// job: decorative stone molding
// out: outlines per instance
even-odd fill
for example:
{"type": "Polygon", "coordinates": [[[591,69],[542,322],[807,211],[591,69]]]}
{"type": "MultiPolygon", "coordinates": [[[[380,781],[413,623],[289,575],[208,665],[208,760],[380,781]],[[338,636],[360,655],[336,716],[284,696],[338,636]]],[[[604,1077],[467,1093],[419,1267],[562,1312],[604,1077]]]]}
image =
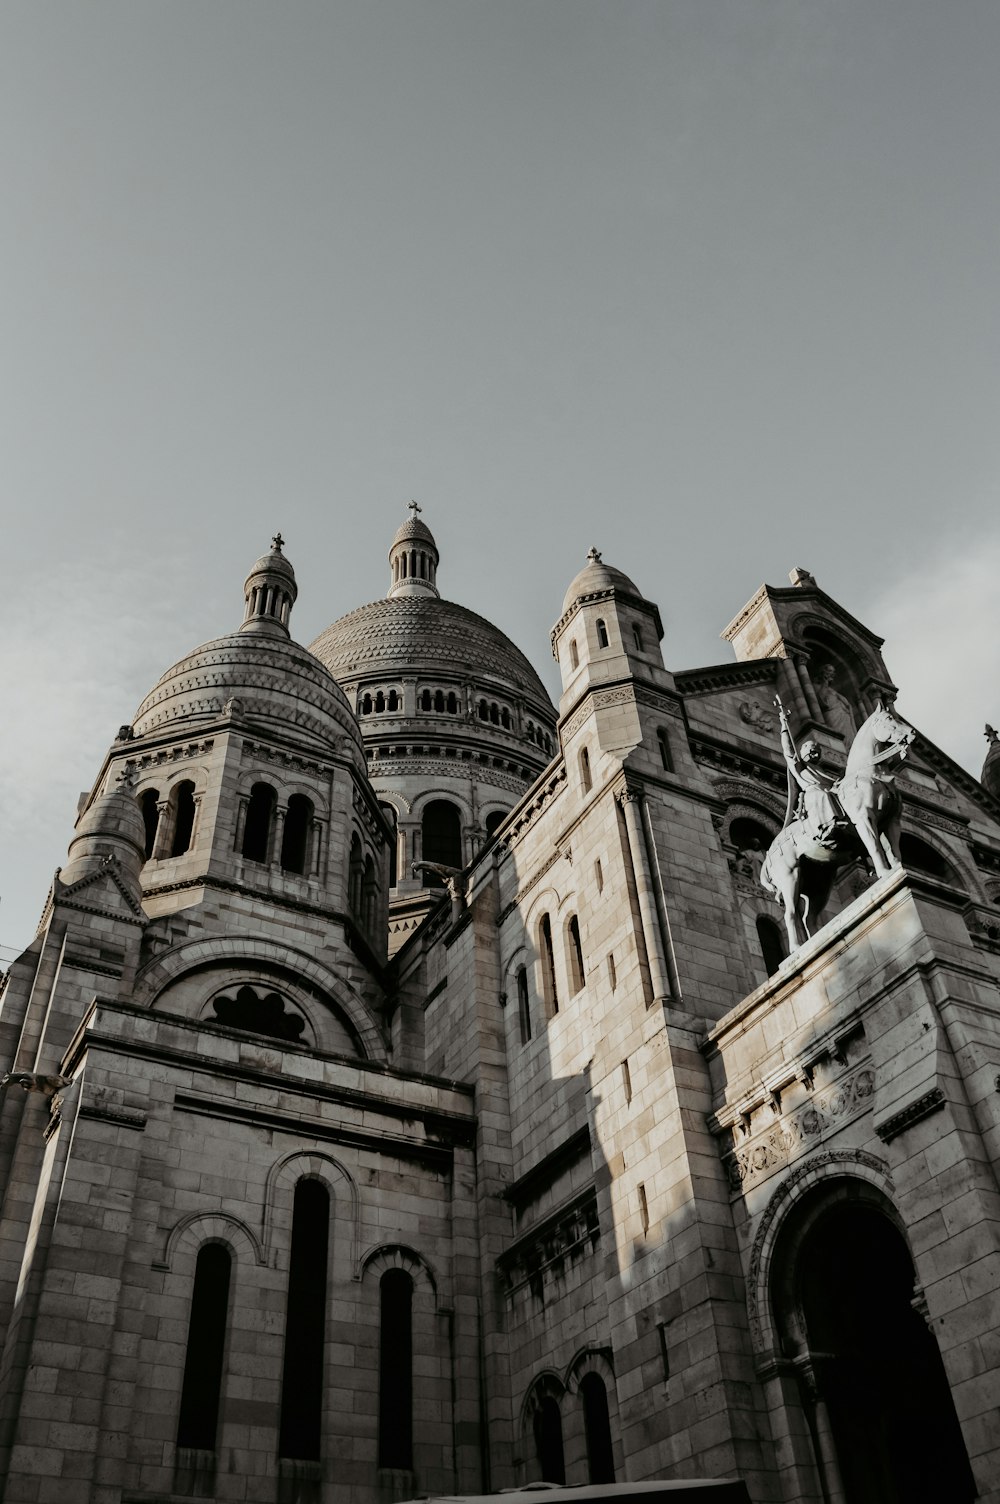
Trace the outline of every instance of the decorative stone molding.
{"type": "Polygon", "coordinates": [[[161,1261],[152,1267],[170,1271],[179,1259],[187,1257],[193,1261],[202,1245],[211,1241],[223,1242],[229,1245],[236,1256],[262,1266],[266,1261],[263,1249],[257,1237],[245,1222],[227,1213],[219,1211],[212,1213],[193,1212],[180,1219],[167,1234],[161,1261]]]}
{"type": "Polygon", "coordinates": [[[737,1125],[733,1126],[734,1147],[722,1156],[730,1184],[735,1192],[763,1179],[820,1143],[827,1135],[872,1106],[875,1086],[875,1072],[870,1064],[865,1064],[810,1097],[809,1101],[790,1113],[777,1116],[773,1124],[753,1135],[744,1136],[737,1125]]]}
{"type": "Polygon", "coordinates": [[[684,696],[762,684],[773,684],[775,677],[775,668],[769,659],[740,663],[724,664],[701,669],[677,672],[674,677],[677,688],[684,696]]]}
{"type": "Polygon", "coordinates": [[[695,760],[721,774],[748,780],[756,786],[762,784],[785,793],[787,781],[786,769],[764,759],[748,756],[733,749],[730,745],[715,741],[706,737],[692,734],[690,740],[691,750],[695,760]]]}
{"type": "Polygon", "coordinates": [[[917,1122],[941,1109],[945,1103],[944,1093],[940,1088],[934,1087],[919,1098],[892,1116],[875,1125],[875,1132],[881,1141],[889,1143],[917,1122]]]}
{"type": "Polygon", "coordinates": [[[537,1299],[544,1300],[544,1280],[559,1273],[567,1260],[573,1261],[597,1250],[600,1239],[596,1192],[590,1186],[520,1237],[497,1259],[497,1271],[508,1302],[512,1300],[526,1285],[537,1299]]]}
{"type": "Polygon", "coordinates": [[[400,1269],[407,1273],[413,1282],[415,1292],[419,1290],[428,1294],[437,1304],[438,1286],[432,1270],[420,1254],[410,1247],[402,1244],[383,1244],[369,1250],[360,1260],[360,1276],[363,1281],[371,1277],[377,1285],[385,1273],[394,1269],[400,1269]]]}
{"type": "MultiPolygon", "coordinates": [[[[265,762],[275,764],[307,774],[326,777],[329,770],[329,764],[310,759],[249,739],[244,739],[241,750],[241,762],[245,764],[265,762]]],[[[338,752],[347,746],[347,738],[336,738],[338,752]]]]}
{"type": "Polygon", "coordinates": [[[769,1298],[770,1267],[777,1241],[787,1216],[801,1198],[826,1182],[839,1178],[861,1179],[873,1186],[891,1201],[893,1184],[888,1165],[881,1159],[863,1150],[831,1149],[810,1157],[805,1163],[789,1173],[775,1189],[760,1218],[751,1251],[747,1276],[747,1307],[752,1341],[756,1353],[773,1353],[774,1347],[769,1298]]]}

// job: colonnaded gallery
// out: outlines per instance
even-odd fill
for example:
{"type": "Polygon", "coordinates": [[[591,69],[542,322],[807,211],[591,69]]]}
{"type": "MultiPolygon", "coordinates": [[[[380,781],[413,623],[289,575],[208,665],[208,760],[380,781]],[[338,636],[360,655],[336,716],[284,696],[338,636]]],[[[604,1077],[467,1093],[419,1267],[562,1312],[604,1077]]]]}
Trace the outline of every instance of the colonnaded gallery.
{"type": "Polygon", "coordinates": [[[884,1504],[1000,1498],[1000,744],[990,731],[981,783],[900,718],[880,641],[803,570],[757,591],[725,630],[732,661],[678,672],[664,667],[658,606],[595,550],[567,588],[550,640],[564,686],[557,711],[524,654],[486,619],[440,597],[435,537],[414,511],[391,542],[389,594],[340,618],[306,650],[292,638],[296,582],[279,534],[268,551],[220,605],[219,635],[167,670],[115,738],[81,807],[33,943],[9,971],[1,1004],[0,1489],[9,1504],[121,1504],[193,1498],[359,1504],[528,1484],[741,1479],[753,1503],[884,1504]]]}

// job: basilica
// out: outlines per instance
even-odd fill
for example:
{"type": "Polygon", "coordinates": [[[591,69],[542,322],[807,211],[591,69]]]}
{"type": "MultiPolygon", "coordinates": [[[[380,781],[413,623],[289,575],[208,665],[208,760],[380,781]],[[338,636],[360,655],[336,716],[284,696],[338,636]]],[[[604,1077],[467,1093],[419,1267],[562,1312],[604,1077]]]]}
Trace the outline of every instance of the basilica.
{"type": "Polygon", "coordinates": [[[369,1504],[528,1486],[740,1482],[752,1504],[887,1504],[1000,1499],[1000,746],[992,730],[980,782],[898,715],[880,640],[799,567],[784,586],[761,585],[724,630],[729,660],[692,670],[666,667],[658,605],[594,548],[554,605],[551,647],[563,684],[557,708],[522,650],[474,610],[441,596],[438,542],[415,510],[391,540],[387,594],[337,620],[307,648],[294,641],[295,573],[279,534],[223,605],[218,635],[166,670],[115,737],[81,805],[33,942],[8,971],[0,1000],[0,1495],[11,1504],[155,1504],[192,1499],[290,1504],[369,1504]]]}

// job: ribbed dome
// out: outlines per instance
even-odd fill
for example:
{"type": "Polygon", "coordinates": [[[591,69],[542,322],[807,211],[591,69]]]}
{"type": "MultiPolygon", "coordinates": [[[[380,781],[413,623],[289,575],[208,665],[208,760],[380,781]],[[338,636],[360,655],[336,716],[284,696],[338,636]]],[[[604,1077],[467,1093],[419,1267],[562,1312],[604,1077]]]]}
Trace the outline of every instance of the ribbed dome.
{"type": "MultiPolygon", "coordinates": [[[[342,617],[316,638],[309,647],[337,679],[345,680],[372,673],[390,675],[411,666],[429,671],[467,672],[478,680],[496,679],[550,706],[549,696],[537,674],[520,650],[494,624],[459,604],[427,596],[396,596],[374,601],[342,617]]],[[[409,522],[404,527],[423,525],[409,522]]]]}
{"type": "Polygon", "coordinates": [[[642,592],[624,572],[604,563],[596,550],[591,550],[590,562],[581,570],[568,587],[562,605],[563,615],[579,598],[613,588],[643,599],[642,592]]]}
{"type": "Polygon", "coordinates": [[[168,670],[139,707],[134,723],[135,735],[144,736],[180,720],[191,721],[193,733],[199,723],[219,718],[228,704],[233,714],[264,729],[275,724],[293,728],[298,736],[329,750],[339,737],[348,736],[363,756],[359,727],[342,691],[325,667],[304,648],[283,636],[266,636],[237,632],[205,643],[168,670]]]}
{"type": "Polygon", "coordinates": [[[257,560],[248,573],[248,581],[258,574],[265,573],[282,575],[291,580],[295,581],[295,575],[293,567],[289,559],[279,549],[272,549],[257,560]]]}
{"type": "Polygon", "coordinates": [[[142,814],[130,787],[112,789],[97,796],[80,818],[68,849],[68,859],[61,870],[60,879],[64,885],[70,885],[99,867],[108,856],[118,858],[120,869],[138,884],[138,875],[145,859],[145,829],[142,814]]]}
{"type": "Polygon", "coordinates": [[[428,543],[436,550],[436,542],[430,528],[418,518],[414,516],[404,521],[397,530],[393,538],[391,547],[403,542],[416,541],[428,543]]]}

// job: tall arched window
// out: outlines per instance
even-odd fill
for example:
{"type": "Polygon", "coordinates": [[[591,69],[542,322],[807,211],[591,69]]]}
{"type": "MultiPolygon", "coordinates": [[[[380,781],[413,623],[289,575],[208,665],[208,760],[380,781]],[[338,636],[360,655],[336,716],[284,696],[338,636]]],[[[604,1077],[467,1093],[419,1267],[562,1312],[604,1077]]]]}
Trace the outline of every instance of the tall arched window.
{"type": "Polygon", "coordinates": [[[327,1188],[317,1180],[303,1179],[295,1186],[283,1361],[279,1442],[279,1455],[290,1459],[319,1460],[321,1453],[321,1427],[330,1203],[327,1188]]]}
{"type": "Polygon", "coordinates": [[[518,1016],[520,1032],[520,1041],[522,1045],[528,1043],[532,1036],[527,973],[526,967],[522,965],[518,969],[516,975],[516,985],[518,1005],[518,1016]]]}
{"type": "Polygon", "coordinates": [[[544,914],[539,925],[539,949],[541,961],[543,988],[543,995],[547,1013],[550,1016],[558,1012],[559,1007],[554,958],[554,951],[550,915],[544,914]]]}
{"type": "Polygon", "coordinates": [[[397,814],[394,806],[386,803],[381,803],[380,808],[392,831],[392,837],[389,844],[389,885],[392,889],[397,885],[398,841],[397,814]]]}
{"type": "Polygon", "coordinates": [[[229,1250],[220,1243],[209,1243],[202,1247],[197,1257],[190,1315],[177,1435],[177,1446],[205,1451],[215,1451],[222,1389],[232,1259],[229,1250]]]}
{"type": "Polygon", "coordinates": [[[348,900],[349,908],[355,915],[360,917],[362,904],[364,871],[364,860],[361,840],[358,834],[354,832],[351,840],[349,869],[348,900]]]}
{"type": "Polygon", "coordinates": [[[585,973],[579,924],[577,916],[573,915],[569,920],[567,926],[567,948],[568,968],[572,995],[578,993],[585,985],[585,973]]]}
{"type": "Polygon", "coordinates": [[[657,741],[663,770],[674,772],[673,760],[668,734],[664,728],[658,728],[657,733],[657,741]]]}
{"type": "MultiPolygon", "coordinates": [[[[422,817],[422,850],[424,860],[456,868],[463,867],[461,817],[459,810],[451,801],[439,799],[431,801],[425,806],[422,817]]],[[[424,880],[430,886],[442,886],[442,880],[436,874],[426,873],[424,880]]]]}
{"type": "Polygon", "coordinates": [[[305,795],[293,794],[289,799],[285,817],[280,858],[281,866],[285,871],[300,874],[305,873],[309,842],[314,811],[312,803],[305,795]]]}
{"type": "Polygon", "coordinates": [[[253,785],[246,813],[242,849],[243,856],[249,860],[266,863],[268,859],[276,796],[275,790],[268,784],[260,782],[253,785]]]}
{"type": "Polygon", "coordinates": [[[787,955],[787,951],[780,928],[774,921],[765,916],[759,916],[755,922],[763,959],[769,976],[776,974],[787,955]]]}
{"type": "Polygon", "coordinates": [[[589,1372],[582,1378],[579,1388],[582,1401],[589,1474],[589,1481],[594,1484],[615,1483],[615,1476],[612,1439],[607,1392],[603,1379],[596,1372],[589,1372]]]}
{"type": "Polygon", "coordinates": [[[598,619],[596,623],[597,640],[599,649],[606,649],[609,645],[609,639],[606,624],[604,620],[598,619]]]}
{"type": "Polygon", "coordinates": [[[175,856],[186,853],[190,847],[195,817],[194,782],[185,779],[175,787],[172,798],[174,829],[170,855],[175,856]]]}
{"type": "Polygon", "coordinates": [[[561,1484],[566,1483],[561,1418],[558,1402],[552,1395],[546,1395],[540,1401],[533,1415],[533,1426],[536,1455],[543,1481],[561,1484]]]}
{"type": "Polygon", "coordinates": [[[569,650],[570,666],[573,671],[579,667],[579,655],[577,645],[575,640],[571,640],[569,644],[569,650]]]}
{"type": "Polygon", "coordinates": [[[384,1274],[380,1283],[380,1346],[378,1458],[380,1467],[409,1470],[413,1463],[412,1432],[412,1280],[404,1270],[392,1269],[384,1274]]]}
{"type": "Polygon", "coordinates": [[[139,798],[140,810],[142,814],[145,832],[145,854],[147,859],[151,857],[154,849],[159,819],[159,795],[157,790],[149,788],[143,791],[139,798]]]}
{"type": "Polygon", "coordinates": [[[373,857],[369,854],[365,859],[363,881],[361,912],[365,926],[370,932],[374,927],[377,897],[377,887],[375,869],[373,857]]]}

